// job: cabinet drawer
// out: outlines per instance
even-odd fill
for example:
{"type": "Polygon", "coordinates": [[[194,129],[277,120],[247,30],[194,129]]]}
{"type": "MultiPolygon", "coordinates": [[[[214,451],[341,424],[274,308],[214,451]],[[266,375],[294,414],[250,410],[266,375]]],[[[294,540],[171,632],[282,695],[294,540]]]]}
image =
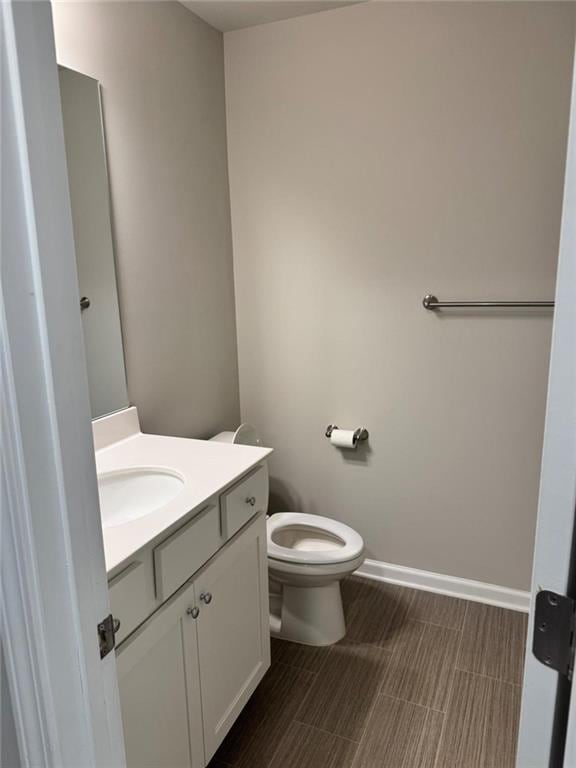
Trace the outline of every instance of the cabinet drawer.
{"type": "Polygon", "coordinates": [[[197,515],[188,523],[173,534],[154,549],[154,559],[156,586],[156,597],[160,600],[165,600],[173,593],[201,567],[218,549],[222,544],[217,506],[209,506],[197,515]]]}
{"type": "Polygon", "coordinates": [[[260,466],[250,475],[227,492],[221,496],[222,531],[225,539],[229,538],[256,514],[260,512],[266,512],[268,503],[268,472],[266,466],[260,466]]]}
{"type": "Polygon", "coordinates": [[[116,618],[120,620],[120,628],[116,636],[116,644],[120,643],[153,612],[156,604],[154,592],[152,564],[148,553],[148,558],[135,560],[132,562],[109,582],[109,596],[112,614],[116,618]]]}

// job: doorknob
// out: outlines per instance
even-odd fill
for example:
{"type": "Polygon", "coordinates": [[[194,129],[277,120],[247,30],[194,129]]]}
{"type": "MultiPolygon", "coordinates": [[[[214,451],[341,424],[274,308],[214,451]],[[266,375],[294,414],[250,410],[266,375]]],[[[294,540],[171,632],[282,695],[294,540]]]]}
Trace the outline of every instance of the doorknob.
{"type": "Polygon", "coordinates": [[[200,598],[200,600],[204,602],[205,604],[209,604],[212,600],[212,595],[209,591],[205,593],[201,593],[200,598]]]}
{"type": "Polygon", "coordinates": [[[256,498],[253,496],[246,498],[245,503],[249,504],[250,506],[254,506],[256,503],[256,498]]]}
{"type": "Polygon", "coordinates": [[[199,612],[200,612],[198,607],[194,606],[195,607],[188,607],[186,613],[194,619],[198,618],[199,612]]]}

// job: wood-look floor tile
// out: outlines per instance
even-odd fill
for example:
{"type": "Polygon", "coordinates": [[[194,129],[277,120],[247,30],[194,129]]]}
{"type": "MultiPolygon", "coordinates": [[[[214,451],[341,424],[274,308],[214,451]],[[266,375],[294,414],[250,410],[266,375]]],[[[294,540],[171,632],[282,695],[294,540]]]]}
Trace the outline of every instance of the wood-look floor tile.
{"type": "Polygon", "coordinates": [[[454,768],[459,765],[468,768],[514,768],[520,708],[520,686],[461,671],[456,671],[451,697],[439,750],[436,768],[454,768]]]}
{"type": "Polygon", "coordinates": [[[359,740],[372,704],[382,681],[383,672],[390,659],[390,654],[376,647],[343,641],[332,648],[325,662],[317,675],[311,690],[296,717],[298,721],[355,741],[359,740]]]}
{"type": "Polygon", "coordinates": [[[351,768],[358,746],[356,743],[298,722],[294,722],[290,726],[271,762],[270,768],[351,768]]]}
{"type": "Polygon", "coordinates": [[[498,766],[498,768],[513,768],[516,764],[516,753],[520,718],[521,698],[521,686],[504,682],[496,681],[492,688],[492,694],[490,698],[489,713],[487,721],[484,753],[486,766],[498,766]]]}
{"type": "Polygon", "coordinates": [[[386,670],[381,689],[381,693],[441,711],[445,711],[454,670],[461,636],[460,632],[426,623],[410,621],[411,634],[407,637],[402,647],[392,655],[386,670]]]}
{"type": "Polygon", "coordinates": [[[527,626],[527,614],[478,603],[469,603],[464,624],[462,640],[457,668],[466,671],[473,672],[517,684],[521,684],[522,678],[527,626]]]}
{"type": "Polygon", "coordinates": [[[313,648],[275,639],[272,643],[273,666],[239,718],[209,768],[513,768],[519,717],[520,687],[527,619],[520,613],[353,577],[342,583],[349,638],[330,648],[313,648]]]}
{"type": "Polygon", "coordinates": [[[272,666],[237,720],[215,756],[216,761],[231,765],[235,768],[267,768],[281,738],[294,718],[316,676],[311,673],[278,663],[272,666]]]}
{"type": "Polygon", "coordinates": [[[375,645],[386,650],[392,650],[399,635],[401,635],[407,613],[414,594],[413,590],[407,589],[399,586],[357,577],[352,577],[342,581],[342,592],[347,628],[347,639],[357,642],[375,645]]]}
{"type": "Polygon", "coordinates": [[[275,638],[271,638],[271,644],[272,664],[277,662],[316,673],[324,662],[330,650],[330,646],[318,647],[299,644],[275,638]]]}
{"type": "Polygon", "coordinates": [[[437,755],[445,716],[443,713],[429,709],[423,731],[419,742],[416,747],[414,752],[413,763],[417,768],[435,768],[437,755]]]}
{"type": "Polygon", "coordinates": [[[360,744],[354,768],[433,768],[437,751],[443,715],[420,706],[380,695],[377,699],[360,744]]]}
{"type": "Polygon", "coordinates": [[[467,606],[467,601],[453,597],[422,591],[415,590],[413,598],[406,618],[431,623],[451,629],[462,630],[467,606]]]}

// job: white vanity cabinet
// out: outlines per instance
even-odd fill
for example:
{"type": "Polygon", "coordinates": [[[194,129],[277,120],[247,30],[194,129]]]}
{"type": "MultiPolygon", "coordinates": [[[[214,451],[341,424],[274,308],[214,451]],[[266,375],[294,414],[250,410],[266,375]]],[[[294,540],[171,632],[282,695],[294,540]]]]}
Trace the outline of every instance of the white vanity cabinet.
{"type": "Polygon", "coordinates": [[[210,564],[195,578],[196,597],[200,613],[196,622],[202,698],[205,759],[209,761],[270,665],[269,609],[266,534],[265,516],[261,513],[257,519],[212,560],[210,564]]]}
{"type": "MultiPolygon", "coordinates": [[[[124,728],[128,768],[204,768],[270,665],[268,588],[265,515],[260,511],[169,599],[120,645],[117,652],[119,686],[124,728]]],[[[161,558],[155,557],[157,567],[167,554],[161,558]]]]}
{"type": "Polygon", "coordinates": [[[204,768],[201,699],[196,623],[191,614],[195,604],[194,584],[189,584],[155,614],[122,646],[117,655],[117,667],[125,742],[128,768],[204,768]]]}

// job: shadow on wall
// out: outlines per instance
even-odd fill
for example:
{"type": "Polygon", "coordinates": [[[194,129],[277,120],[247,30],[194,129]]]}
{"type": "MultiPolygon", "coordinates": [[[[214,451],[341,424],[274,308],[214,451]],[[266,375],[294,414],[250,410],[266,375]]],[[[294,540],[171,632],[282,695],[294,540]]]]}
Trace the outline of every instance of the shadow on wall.
{"type": "Polygon", "coordinates": [[[336,449],[334,450],[339,450],[343,463],[356,464],[368,466],[370,465],[370,458],[372,451],[368,438],[368,441],[359,442],[355,450],[336,449]]]}
{"type": "Polygon", "coordinates": [[[303,512],[301,497],[296,494],[293,488],[288,487],[283,481],[276,477],[270,477],[269,504],[268,510],[270,514],[291,511],[303,512]]]}
{"type": "MultiPolygon", "coordinates": [[[[311,514],[323,514],[317,509],[315,504],[308,504],[306,509],[303,508],[302,498],[293,487],[288,485],[280,478],[270,476],[269,504],[268,511],[271,514],[290,511],[311,514]]],[[[356,450],[345,450],[337,448],[332,448],[341,454],[341,458],[344,463],[369,466],[372,449],[368,441],[359,444],[356,450]]]]}

